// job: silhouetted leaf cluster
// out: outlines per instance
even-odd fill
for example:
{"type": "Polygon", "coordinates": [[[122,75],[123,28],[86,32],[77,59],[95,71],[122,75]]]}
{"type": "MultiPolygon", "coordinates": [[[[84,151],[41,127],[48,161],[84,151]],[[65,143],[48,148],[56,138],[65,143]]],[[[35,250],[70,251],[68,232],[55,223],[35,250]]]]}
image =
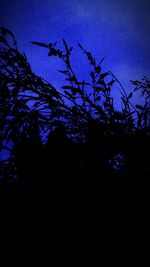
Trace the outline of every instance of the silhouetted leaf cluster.
{"type": "Polygon", "coordinates": [[[33,73],[24,53],[19,52],[14,36],[8,29],[1,28],[0,33],[0,131],[1,135],[0,146],[1,150],[6,149],[11,150],[11,156],[6,160],[1,159],[1,180],[6,184],[13,180],[23,188],[24,192],[31,190],[35,194],[41,194],[43,198],[49,195],[55,197],[66,199],[66,203],[70,201],[86,202],[87,206],[93,205],[97,206],[105,202],[104,208],[119,205],[118,200],[124,205],[127,190],[129,200],[133,197],[138,200],[138,193],[135,185],[145,186],[150,175],[150,167],[147,155],[150,149],[149,126],[149,110],[150,82],[146,76],[142,81],[132,81],[132,85],[136,86],[135,91],[140,90],[146,102],[143,106],[138,104],[134,106],[131,101],[134,92],[127,94],[119,81],[111,71],[103,72],[102,67],[103,58],[98,64],[94,57],[79,43],[80,51],[86,56],[91,67],[87,81],[78,79],[76,73],[71,64],[71,55],[73,48],[68,46],[65,40],[63,40],[64,50],[56,48],[57,42],[46,44],[39,42],[32,43],[48,50],[48,57],[56,56],[64,63],[64,69],[59,71],[66,79],[61,92],[44,79],[33,73]],[[122,107],[120,111],[115,108],[112,95],[112,87],[117,90],[118,86],[121,95],[122,107]],[[44,137],[46,141],[42,142],[44,137]]]}

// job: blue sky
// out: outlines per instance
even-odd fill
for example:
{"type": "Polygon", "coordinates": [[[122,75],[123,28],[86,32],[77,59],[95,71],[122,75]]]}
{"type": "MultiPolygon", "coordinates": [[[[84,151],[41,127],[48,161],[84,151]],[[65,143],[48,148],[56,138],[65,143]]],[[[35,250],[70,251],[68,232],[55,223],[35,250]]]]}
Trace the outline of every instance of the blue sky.
{"type": "MultiPolygon", "coordinates": [[[[88,50],[99,60],[105,55],[105,60],[103,65],[105,70],[111,70],[118,78],[128,92],[132,87],[129,81],[131,79],[140,79],[145,75],[150,76],[150,0],[128,0],[124,1],[120,0],[0,0],[0,26],[8,27],[15,34],[19,49],[25,52],[33,70],[37,73],[53,83],[54,86],[59,87],[61,81],[60,74],[56,72],[59,67],[58,61],[47,57],[47,50],[32,45],[31,41],[51,42],[58,41],[59,46],[63,37],[69,45],[74,47],[75,51],[73,55],[73,59],[77,68],[81,69],[80,51],[77,45],[79,41],[88,50]]],[[[86,64],[81,68],[86,70],[86,64]]]]}

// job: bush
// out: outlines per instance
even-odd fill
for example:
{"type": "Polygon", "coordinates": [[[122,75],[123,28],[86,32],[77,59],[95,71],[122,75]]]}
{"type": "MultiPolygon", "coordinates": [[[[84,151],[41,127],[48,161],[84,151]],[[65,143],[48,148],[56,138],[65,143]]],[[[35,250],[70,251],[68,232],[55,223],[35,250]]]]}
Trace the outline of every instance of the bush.
{"type": "Polygon", "coordinates": [[[100,201],[105,195],[108,202],[116,203],[116,199],[124,199],[126,190],[130,196],[136,194],[136,184],[145,184],[149,175],[149,164],[146,153],[148,153],[150,146],[148,117],[149,119],[149,107],[148,103],[150,90],[150,82],[146,76],[141,82],[132,80],[132,84],[136,87],[134,91],[141,90],[142,95],[145,99],[145,105],[134,105],[131,101],[134,92],[127,94],[118,80],[111,71],[103,72],[102,67],[102,60],[98,64],[92,54],[79,44],[81,51],[86,57],[91,67],[88,80],[79,80],[71,64],[70,58],[73,48],[69,48],[66,42],[62,40],[64,46],[63,50],[56,48],[56,43],[45,44],[38,42],[31,42],[35,45],[47,49],[49,57],[56,56],[64,63],[64,70],[58,70],[65,76],[65,84],[60,92],[47,81],[33,73],[24,53],[19,52],[14,36],[8,29],[1,28],[0,33],[0,103],[1,123],[0,127],[1,135],[1,149],[8,149],[12,155],[5,160],[1,159],[1,177],[6,184],[15,179],[15,183],[19,183],[27,192],[30,188],[46,192],[42,196],[59,192],[59,196],[64,196],[64,191],[71,199],[78,195],[80,200],[100,201]],[[113,104],[112,89],[117,85],[120,89],[122,105],[122,110],[118,111],[113,104]]]}

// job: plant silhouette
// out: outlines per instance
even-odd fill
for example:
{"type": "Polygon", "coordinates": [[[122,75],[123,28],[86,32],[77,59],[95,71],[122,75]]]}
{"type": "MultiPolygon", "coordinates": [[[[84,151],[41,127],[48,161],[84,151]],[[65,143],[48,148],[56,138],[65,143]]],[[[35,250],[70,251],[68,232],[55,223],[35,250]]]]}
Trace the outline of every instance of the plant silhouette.
{"type": "Polygon", "coordinates": [[[148,155],[150,147],[149,112],[150,80],[146,77],[141,81],[131,81],[135,87],[134,91],[141,90],[141,94],[145,99],[144,105],[133,105],[131,100],[134,92],[127,94],[118,80],[111,71],[103,72],[102,67],[103,58],[98,64],[94,57],[80,43],[79,46],[81,51],[86,58],[91,68],[88,79],[79,80],[71,63],[71,55],[73,48],[68,46],[66,42],[62,39],[64,50],[57,48],[57,43],[46,44],[39,42],[32,42],[33,44],[47,50],[49,57],[57,57],[64,63],[64,69],[58,71],[65,76],[65,83],[62,87],[61,92],[44,79],[33,73],[25,54],[19,52],[14,36],[7,28],[0,28],[0,111],[1,121],[0,126],[1,138],[0,142],[1,150],[7,150],[11,155],[0,161],[1,166],[0,175],[1,197],[5,197],[8,202],[12,199],[21,199],[26,203],[32,203],[33,199],[47,205],[51,203],[57,203],[57,207],[68,207],[94,211],[97,215],[100,208],[104,214],[116,214],[118,221],[123,211],[128,217],[131,213],[136,214],[145,210],[147,206],[146,197],[148,197],[147,188],[150,176],[150,167],[148,155]],[[112,90],[115,86],[119,88],[122,104],[122,110],[118,111],[113,104],[112,90]],[[136,204],[133,208],[130,204],[134,198],[136,204]],[[47,141],[43,143],[43,135],[47,141]]]}

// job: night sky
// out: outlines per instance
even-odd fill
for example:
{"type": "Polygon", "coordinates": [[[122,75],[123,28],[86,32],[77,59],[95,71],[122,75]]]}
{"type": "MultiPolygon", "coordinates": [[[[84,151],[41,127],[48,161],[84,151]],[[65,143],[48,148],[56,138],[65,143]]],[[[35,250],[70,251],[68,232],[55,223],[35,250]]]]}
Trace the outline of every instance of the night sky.
{"type": "Polygon", "coordinates": [[[31,44],[31,41],[40,41],[45,43],[58,41],[59,46],[63,37],[69,45],[74,47],[73,61],[77,70],[84,69],[85,72],[86,67],[81,66],[81,55],[77,44],[79,42],[89,51],[91,51],[98,61],[105,55],[105,60],[103,64],[105,70],[111,70],[119,79],[127,91],[134,88],[130,84],[129,80],[140,79],[145,75],[149,76],[150,72],[150,68],[149,64],[150,60],[150,0],[128,0],[124,1],[118,0],[0,0],[0,26],[9,28],[15,35],[20,50],[25,52],[34,72],[50,81],[56,88],[60,87],[61,80],[60,75],[56,70],[61,67],[56,59],[48,58],[46,50],[31,44]]]}

